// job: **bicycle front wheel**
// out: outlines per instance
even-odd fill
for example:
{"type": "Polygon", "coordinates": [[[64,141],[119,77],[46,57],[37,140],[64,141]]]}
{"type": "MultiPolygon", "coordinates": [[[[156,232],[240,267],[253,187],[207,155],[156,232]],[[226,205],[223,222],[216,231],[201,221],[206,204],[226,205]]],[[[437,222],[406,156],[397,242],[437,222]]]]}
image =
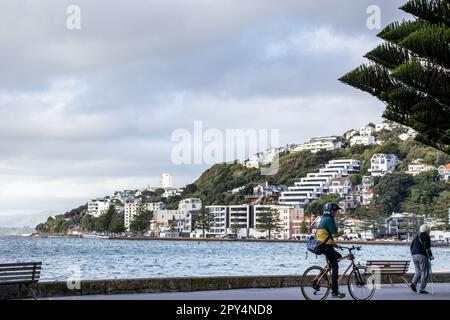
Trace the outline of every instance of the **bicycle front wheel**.
{"type": "Polygon", "coordinates": [[[354,300],[370,300],[373,296],[376,290],[375,283],[375,276],[368,268],[361,266],[354,268],[350,274],[348,280],[348,289],[350,294],[354,300]]]}
{"type": "Polygon", "coordinates": [[[314,266],[307,269],[304,273],[301,280],[301,290],[304,297],[308,300],[323,300],[327,298],[331,289],[331,284],[329,276],[325,269],[318,266],[314,266]]]}

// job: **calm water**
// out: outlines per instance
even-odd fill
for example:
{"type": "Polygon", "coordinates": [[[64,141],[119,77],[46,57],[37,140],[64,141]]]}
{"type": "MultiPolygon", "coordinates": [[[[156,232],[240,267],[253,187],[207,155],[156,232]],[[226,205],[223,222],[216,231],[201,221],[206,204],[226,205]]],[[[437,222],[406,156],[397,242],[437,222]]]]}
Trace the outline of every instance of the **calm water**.
{"type": "MultiPolygon", "coordinates": [[[[42,280],[65,280],[79,272],[82,279],[142,278],[155,277],[195,276],[266,275],[300,275],[309,265],[326,263],[323,256],[308,255],[305,259],[305,244],[301,243],[232,242],[174,241],[139,241],[95,240],[75,238],[46,238],[0,237],[0,263],[26,261],[43,261],[42,280]]],[[[357,260],[363,263],[368,259],[409,259],[409,246],[375,245],[364,245],[363,250],[356,253],[357,260]]],[[[433,271],[450,271],[450,248],[434,248],[433,252],[436,257],[433,263],[433,271]]]]}

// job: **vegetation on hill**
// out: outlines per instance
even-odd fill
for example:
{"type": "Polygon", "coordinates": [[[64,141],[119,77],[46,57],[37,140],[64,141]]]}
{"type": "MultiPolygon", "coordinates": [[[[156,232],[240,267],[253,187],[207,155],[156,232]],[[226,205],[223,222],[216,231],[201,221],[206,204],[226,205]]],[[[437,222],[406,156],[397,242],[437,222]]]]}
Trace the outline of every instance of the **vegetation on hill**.
{"type": "MultiPolygon", "coordinates": [[[[392,153],[397,155],[402,162],[398,167],[396,173],[375,179],[376,186],[374,188],[376,208],[372,207],[362,208],[356,211],[359,216],[368,218],[381,217],[390,212],[403,210],[413,212],[432,215],[431,212],[440,212],[440,216],[444,216],[446,202],[450,202],[450,193],[449,184],[437,181],[436,173],[422,174],[414,178],[404,173],[411,161],[421,157],[426,162],[438,166],[450,162],[449,155],[416,141],[411,138],[405,141],[400,140],[398,136],[404,129],[400,127],[391,131],[383,130],[375,134],[377,138],[385,142],[380,145],[357,145],[349,147],[349,141],[344,141],[344,148],[331,151],[321,151],[314,153],[307,151],[291,153],[285,152],[280,154],[278,172],[271,176],[260,176],[260,170],[246,167],[238,163],[231,163],[217,164],[208,169],[194,182],[186,186],[181,195],[168,198],[162,198],[163,189],[158,189],[153,192],[147,191],[142,192],[141,196],[142,202],[165,202],[167,209],[177,209],[179,200],[186,198],[201,198],[204,205],[226,205],[247,203],[249,195],[253,194],[253,187],[258,183],[284,184],[290,186],[311,172],[316,172],[332,159],[349,158],[361,160],[361,173],[349,176],[353,184],[360,184],[363,175],[369,175],[370,161],[372,156],[376,153],[392,153]]],[[[87,216],[86,211],[87,206],[83,205],[64,214],[49,218],[47,222],[37,226],[37,230],[44,233],[63,233],[80,225],[82,230],[91,231],[103,229],[107,232],[115,232],[110,228],[105,228],[106,221],[101,229],[92,217],[87,216]]],[[[320,212],[320,203],[313,202],[307,212],[320,212]]],[[[135,228],[137,233],[142,233],[144,227],[140,225],[135,228]]]]}

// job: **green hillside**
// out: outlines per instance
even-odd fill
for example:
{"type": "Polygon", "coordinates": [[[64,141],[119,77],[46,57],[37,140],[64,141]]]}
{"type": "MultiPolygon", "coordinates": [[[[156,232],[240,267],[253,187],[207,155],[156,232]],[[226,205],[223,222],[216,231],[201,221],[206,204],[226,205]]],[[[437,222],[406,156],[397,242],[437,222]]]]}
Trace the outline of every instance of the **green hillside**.
{"type": "MultiPolygon", "coordinates": [[[[383,203],[385,210],[396,209],[400,210],[409,207],[421,208],[427,212],[434,209],[430,204],[439,200],[439,205],[444,206],[445,201],[450,202],[450,191],[449,184],[434,181],[433,175],[422,178],[413,178],[403,173],[408,169],[408,165],[413,159],[421,158],[426,162],[437,166],[450,162],[450,155],[424,145],[411,138],[405,141],[400,140],[398,136],[404,128],[397,128],[392,131],[383,130],[375,134],[377,139],[385,141],[382,145],[356,146],[348,147],[348,141],[344,141],[344,148],[338,150],[313,152],[305,151],[292,153],[286,152],[280,154],[278,172],[271,176],[260,176],[260,169],[248,168],[238,163],[228,164],[230,163],[217,164],[208,169],[194,182],[186,186],[182,195],[166,199],[161,197],[161,189],[154,192],[145,191],[142,196],[144,201],[153,202],[160,201],[165,202],[168,209],[177,209],[180,199],[192,197],[202,198],[204,205],[225,205],[246,203],[248,195],[252,194],[252,189],[255,184],[267,181],[272,184],[284,184],[289,186],[309,173],[317,171],[332,159],[347,158],[357,159],[361,161],[361,171],[359,175],[354,175],[350,177],[353,182],[359,183],[363,175],[368,175],[371,157],[376,153],[389,153],[396,154],[402,162],[397,169],[397,173],[375,180],[380,185],[373,188],[383,201],[396,201],[393,206],[383,203]],[[398,181],[402,181],[404,189],[400,194],[394,187],[398,185],[398,181]],[[419,189],[434,189],[425,195],[420,195],[419,189]],[[231,190],[244,187],[238,192],[232,194],[231,190]],[[398,178],[396,182],[392,182],[391,176],[398,178]],[[394,186],[384,188],[383,186],[390,183],[394,186]],[[426,211],[423,206],[429,206],[426,211]]],[[[85,205],[50,219],[45,223],[38,226],[37,231],[63,233],[69,229],[80,224],[81,217],[87,207],[85,205]]]]}

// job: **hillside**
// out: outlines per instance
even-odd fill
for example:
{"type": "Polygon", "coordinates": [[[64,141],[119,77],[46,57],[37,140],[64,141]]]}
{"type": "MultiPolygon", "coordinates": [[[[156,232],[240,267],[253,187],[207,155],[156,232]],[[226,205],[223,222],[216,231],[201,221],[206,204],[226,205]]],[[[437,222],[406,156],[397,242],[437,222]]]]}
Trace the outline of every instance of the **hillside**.
{"type": "MultiPolygon", "coordinates": [[[[260,169],[248,168],[238,163],[231,164],[227,163],[217,164],[208,169],[194,182],[186,186],[181,196],[175,196],[168,199],[161,197],[161,192],[157,191],[153,192],[146,191],[141,194],[144,201],[152,202],[163,201],[168,209],[177,209],[180,199],[193,197],[201,198],[205,205],[219,205],[241,204],[247,201],[246,196],[252,194],[252,189],[255,184],[267,181],[272,184],[284,184],[289,186],[310,172],[316,172],[328,162],[333,159],[346,158],[361,160],[361,172],[350,180],[360,182],[363,175],[368,175],[371,157],[376,153],[389,153],[396,154],[402,162],[396,169],[400,173],[406,171],[410,162],[420,157],[426,162],[438,166],[445,163],[450,163],[450,156],[433,148],[424,145],[410,138],[405,141],[400,140],[398,136],[404,129],[396,128],[391,131],[383,130],[374,134],[378,140],[385,141],[380,145],[376,144],[367,146],[359,145],[348,147],[348,141],[344,140],[344,148],[331,151],[320,151],[314,154],[308,151],[294,152],[285,152],[280,154],[278,172],[271,176],[260,176],[260,169]],[[243,187],[239,192],[232,193],[231,190],[243,187]]],[[[81,217],[87,206],[84,205],[50,219],[45,223],[37,226],[37,230],[44,232],[65,232],[69,229],[79,226],[81,222],[81,217]]],[[[415,187],[417,179],[411,179],[403,197],[395,200],[402,202],[407,201],[411,202],[411,194],[415,187]]],[[[429,197],[437,199],[443,191],[449,192],[448,186],[442,183],[429,197]]],[[[400,208],[402,203],[397,203],[396,208],[400,208]]],[[[391,194],[397,190],[389,190],[391,194]]],[[[427,186],[432,184],[425,181],[427,186]]]]}

